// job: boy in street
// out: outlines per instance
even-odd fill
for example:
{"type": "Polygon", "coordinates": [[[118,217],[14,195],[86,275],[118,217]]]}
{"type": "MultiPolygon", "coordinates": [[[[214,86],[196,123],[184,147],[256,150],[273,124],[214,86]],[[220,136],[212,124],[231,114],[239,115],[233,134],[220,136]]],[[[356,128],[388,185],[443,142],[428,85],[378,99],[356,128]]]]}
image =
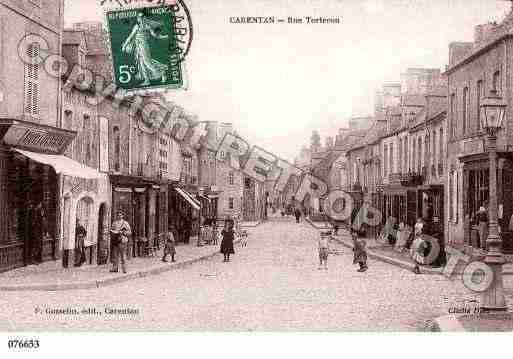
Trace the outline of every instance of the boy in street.
{"type": "Polygon", "coordinates": [[[318,243],[319,259],[320,263],[318,269],[326,269],[327,271],[327,263],[329,248],[329,239],[331,235],[331,232],[327,231],[329,232],[321,232],[318,243]]]}
{"type": "Polygon", "coordinates": [[[354,255],[353,264],[359,264],[358,272],[364,272],[368,269],[367,262],[366,244],[365,240],[359,238],[358,233],[355,229],[351,229],[351,233],[353,241],[353,249],[354,255]]]}
{"type": "Polygon", "coordinates": [[[164,249],[164,255],[162,259],[163,262],[167,262],[167,256],[170,255],[171,257],[171,262],[175,262],[175,253],[176,255],[175,242],[173,231],[175,230],[171,227],[166,235],[166,241],[164,249]]]}

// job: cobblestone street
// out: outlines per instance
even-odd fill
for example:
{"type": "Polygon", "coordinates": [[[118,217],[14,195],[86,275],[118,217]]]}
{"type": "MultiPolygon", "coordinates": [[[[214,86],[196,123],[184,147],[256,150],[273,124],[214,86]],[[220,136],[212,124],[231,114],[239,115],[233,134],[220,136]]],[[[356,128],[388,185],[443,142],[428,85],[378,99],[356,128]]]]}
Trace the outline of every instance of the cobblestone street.
{"type": "Polygon", "coordinates": [[[317,231],[305,222],[298,225],[289,218],[265,223],[249,230],[249,245],[244,248],[237,246],[235,255],[230,263],[223,263],[220,254],[208,260],[158,275],[142,278],[105,288],[56,292],[0,292],[0,330],[149,330],[334,330],[409,331],[422,330],[426,321],[447,313],[449,304],[456,300],[470,299],[474,296],[458,281],[450,281],[439,275],[418,275],[382,262],[370,261],[370,269],[365,273],[358,273],[352,263],[352,251],[337,244],[333,245],[338,254],[329,256],[328,271],[318,270],[317,243],[317,231]],[[67,308],[81,310],[95,307],[100,314],[47,314],[47,310],[64,310],[67,308]],[[136,310],[137,314],[105,314],[105,308],[136,310]]]}

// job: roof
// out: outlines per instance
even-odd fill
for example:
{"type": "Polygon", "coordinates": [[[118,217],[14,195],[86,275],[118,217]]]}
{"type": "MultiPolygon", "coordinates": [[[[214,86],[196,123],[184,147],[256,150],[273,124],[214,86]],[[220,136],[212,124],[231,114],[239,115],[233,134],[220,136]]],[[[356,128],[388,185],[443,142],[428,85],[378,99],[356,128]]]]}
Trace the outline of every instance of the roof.
{"type": "Polygon", "coordinates": [[[445,73],[448,74],[452,72],[469,61],[487,51],[498,43],[504,39],[513,35],[513,11],[508,14],[504,20],[490,31],[487,37],[478,43],[474,43],[472,48],[467,44],[468,51],[460,55],[458,59],[454,63],[449,65],[445,73]]]}

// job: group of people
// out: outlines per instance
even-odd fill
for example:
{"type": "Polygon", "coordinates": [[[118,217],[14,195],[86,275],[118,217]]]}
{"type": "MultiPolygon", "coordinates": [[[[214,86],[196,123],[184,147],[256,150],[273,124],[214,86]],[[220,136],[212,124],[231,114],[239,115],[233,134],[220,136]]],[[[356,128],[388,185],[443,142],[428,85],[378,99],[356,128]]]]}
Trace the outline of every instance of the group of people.
{"type": "MultiPolygon", "coordinates": [[[[364,272],[368,270],[367,260],[366,241],[360,237],[360,233],[355,229],[351,229],[351,235],[353,243],[353,264],[359,264],[358,272],[364,272]]],[[[322,231],[320,235],[318,242],[319,262],[319,269],[323,269],[327,270],[327,266],[328,256],[330,252],[329,242],[333,233],[332,231],[322,231]]]]}
{"type": "MultiPolygon", "coordinates": [[[[120,263],[123,273],[126,273],[126,258],[125,258],[129,237],[132,233],[130,225],[125,219],[123,213],[119,212],[115,220],[112,224],[111,231],[112,259],[113,266],[110,272],[118,272],[120,263]]],[[[224,228],[220,233],[222,240],[221,239],[220,251],[224,257],[223,262],[230,262],[230,255],[234,254],[234,241],[236,236],[242,232],[233,219],[226,219],[224,228]]],[[[171,262],[175,262],[176,248],[176,239],[179,233],[174,226],[171,226],[165,236],[165,241],[162,262],[168,262],[168,257],[171,257],[171,262]]],[[[86,229],[78,229],[81,237],[86,229]]],[[[247,235],[243,238],[243,242],[247,244],[247,235]]],[[[214,228],[218,228],[216,224],[213,224],[214,228]]],[[[78,228],[79,223],[76,224],[78,228]]]]}

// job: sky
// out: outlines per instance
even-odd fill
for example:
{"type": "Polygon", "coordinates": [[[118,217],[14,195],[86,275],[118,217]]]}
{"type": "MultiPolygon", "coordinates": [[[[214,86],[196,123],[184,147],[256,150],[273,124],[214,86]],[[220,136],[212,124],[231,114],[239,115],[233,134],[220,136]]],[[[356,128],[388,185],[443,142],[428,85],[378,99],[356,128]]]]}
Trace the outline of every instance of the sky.
{"type": "MultiPolygon", "coordinates": [[[[344,127],[347,117],[372,114],[374,102],[374,93],[385,81],[399,81],[400,74],[410,67],[444,68],[448,61],[448,43],[455,41],[472,41],[475,25],[492,21],[500,21],[510,9],[510,2],[503,0],[184,0],[191,12],[194,36],[191,50],[186,60],[189,89],[169,92],[168,97],[202,120],[214,120],[233,123],[239,133],[251,143],[266,149],[285,159],[292,160],[297,156],[301,147],[309,144],[312,130],[318,130],[322,137],[335,136],[338,128],[344,127]],[[229,18],[238,16],[313,17],[341,17],[341,24],[231,24],[229,18]]],[[[104,21],[104,13],[99,0],[66,0],[65,21],[67,26],[80,21],[104,21]]]]}

